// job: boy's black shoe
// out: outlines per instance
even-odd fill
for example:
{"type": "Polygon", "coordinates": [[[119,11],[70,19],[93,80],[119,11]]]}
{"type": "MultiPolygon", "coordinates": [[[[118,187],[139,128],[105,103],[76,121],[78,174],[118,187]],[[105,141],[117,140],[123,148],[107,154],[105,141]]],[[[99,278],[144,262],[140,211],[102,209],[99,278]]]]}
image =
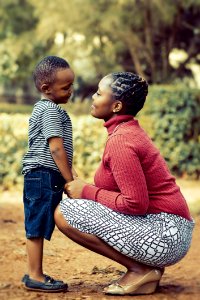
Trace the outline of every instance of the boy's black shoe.
{"type": "Polygon", "coordinates": [[[68,285],[62,281],[58,280],[54,280],[54,279],[47,275],[44,275],[44,282],[37,281],[30,278],[28,274],[25,274],[23,278],[22,279],[23,284],[24,282],[24,287],[29,290],[35,291],[48,292],[60,292],[67,291],[68,287],[68,285]]]}

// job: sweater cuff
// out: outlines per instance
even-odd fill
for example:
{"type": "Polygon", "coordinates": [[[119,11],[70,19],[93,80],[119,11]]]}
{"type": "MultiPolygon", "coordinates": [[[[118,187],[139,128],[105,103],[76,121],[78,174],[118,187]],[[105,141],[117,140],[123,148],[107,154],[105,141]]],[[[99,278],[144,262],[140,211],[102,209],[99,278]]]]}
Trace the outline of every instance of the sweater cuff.
{"type": "Polygon", "coordinates": [[[96,187],[93,185],[88,184],[86,185],[85,185],[82,191],[81,198],[85,199],[92,200],[96,201],[96,197],[98,192],[100,189],[101,188],[96,187]]]}

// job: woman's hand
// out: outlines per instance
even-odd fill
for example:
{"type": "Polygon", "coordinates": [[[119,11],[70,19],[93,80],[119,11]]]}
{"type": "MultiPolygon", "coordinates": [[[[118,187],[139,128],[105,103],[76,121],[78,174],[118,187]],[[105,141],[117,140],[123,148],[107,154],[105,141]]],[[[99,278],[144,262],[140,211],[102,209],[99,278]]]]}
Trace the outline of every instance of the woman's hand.
{"type": "Polygon", "coordinates": [[[82,191],[84,187],[87,183],[86,183],[82,180],[78,178],[75,178],[74,180],[65,184],[64,189],[67,195],[71,198],[79,198],[77,199],[81,198],[82,191]]]}

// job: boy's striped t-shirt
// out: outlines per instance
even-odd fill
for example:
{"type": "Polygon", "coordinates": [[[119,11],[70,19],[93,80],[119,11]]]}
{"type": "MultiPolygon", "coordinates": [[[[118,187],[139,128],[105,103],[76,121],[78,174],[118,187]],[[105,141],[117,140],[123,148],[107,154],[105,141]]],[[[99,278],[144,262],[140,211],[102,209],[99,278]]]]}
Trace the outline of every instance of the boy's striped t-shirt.
{"type": "Polygon", "coordinates": [[[64,147],[67,153],[67,155],[70,166],[72,166],[73,154],[72,126],[70,117],[62,108],[50,100],[42,99],[35,104],[32,114],[29,120],[29,133],[28,144],[29,148],[22,161],[22,174],[28,173],[31,169],[39,167],[46,167],[55,170],[59,171],[59,170],[52,157],[49,146],[48,139],[52,137],[62,137],[63,139],[64,147]]]}

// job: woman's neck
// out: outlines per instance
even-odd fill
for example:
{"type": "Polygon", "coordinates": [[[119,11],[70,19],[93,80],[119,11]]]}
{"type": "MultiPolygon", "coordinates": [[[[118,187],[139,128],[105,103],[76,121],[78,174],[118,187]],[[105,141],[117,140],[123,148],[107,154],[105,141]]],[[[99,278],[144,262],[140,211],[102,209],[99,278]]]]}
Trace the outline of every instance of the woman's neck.
{"type": "Polygon", "coordinates": [[[133,116],[129,115],[117,115],[111,118],[107,121],[104,123],[104,127],[106,127],[108,131],[108,134],[111,134],[116,127],[117,126],[122,123],[129,122],[127,121],[133,120],[133,116]]]}

